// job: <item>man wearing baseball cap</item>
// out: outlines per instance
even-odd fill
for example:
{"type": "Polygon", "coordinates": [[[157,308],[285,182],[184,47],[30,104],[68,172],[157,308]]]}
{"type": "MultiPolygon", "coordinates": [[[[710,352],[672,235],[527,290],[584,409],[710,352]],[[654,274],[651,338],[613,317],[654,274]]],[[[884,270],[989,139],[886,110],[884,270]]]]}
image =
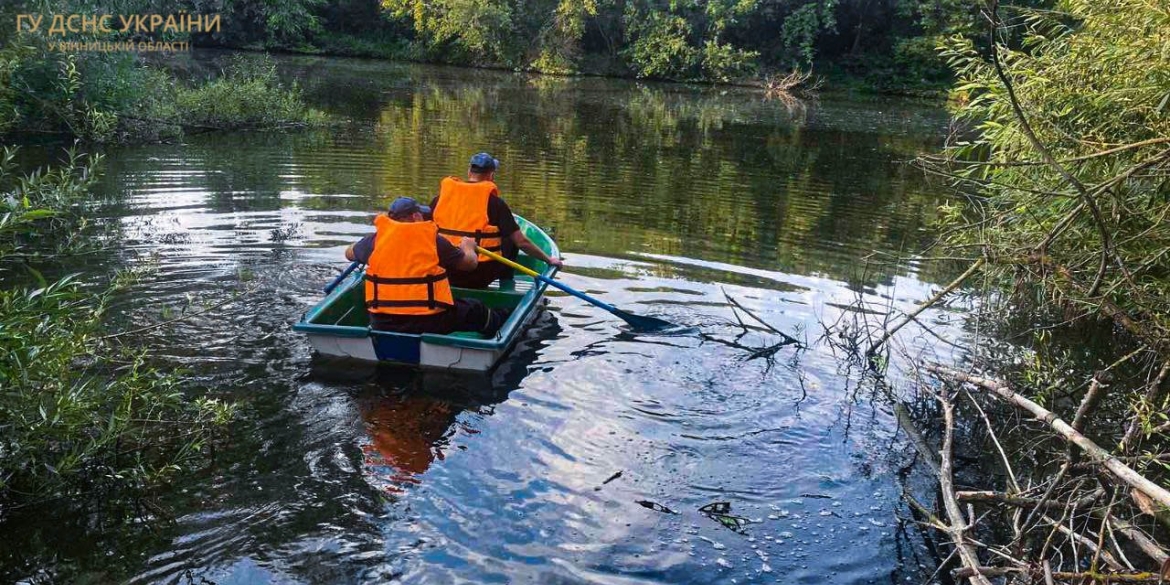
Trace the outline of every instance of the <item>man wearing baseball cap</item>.
{"type": "MultiPolygon", "coordinates": [[[[488,153],[482,152],[471,157],[466,181],[453,177],[444,178],[441,182],[439,196],[432,201],[435,222],[439,227],[439,233],[452,243],[466,237],[473,238],[476,244],[487,250],[497,253],[514,260],[520,249],[532,257],[556,266],[562,266],[561,258],[550,257],[528,239],[520,229],[508,205],[499,195],[498,188],[494,181],[500,162],[488,153]]],[[[468,288],[485,288],[496,279],[507,280],[512,279],[512,270],[484,255],[479,255],[477,268],[470,272],[451,274],[452,286],[468,288]]]]}
{"type": "Polygon", "coordinates": [[[449,333],[455,331],[476,331],[487,337],[494,336],[507,318],[508,310],[490,309],[476,299],[455,299],[451,293],[450,275],[475,270],[478,264],[474,240],[462,237],[457,247],[439,234],[437,226],[428,219],[431,210],[410,197],[399,197],[392,202],[387,213],[378,215],[374,221],[376,231],[350,246],[345,253],[347,259],[366,264],[365,300],[372,328],[405,333],[449,333]]]}

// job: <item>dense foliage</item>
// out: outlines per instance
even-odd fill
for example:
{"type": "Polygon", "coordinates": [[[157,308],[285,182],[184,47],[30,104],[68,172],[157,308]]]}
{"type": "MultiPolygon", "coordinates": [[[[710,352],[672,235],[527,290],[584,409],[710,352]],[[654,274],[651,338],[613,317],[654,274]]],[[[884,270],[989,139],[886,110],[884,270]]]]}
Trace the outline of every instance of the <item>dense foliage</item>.
{"type": "Polygon", "coordinates": [[[1137,0],[1062,0],[1053,11],[1007,10],[987,0],[983,47],[963,38],[951,38],[945,53],[959,76],[955,103],[965,131],[957,133],[947,157],[927,160],[926,167],[950,178],[966,200],[943,208],[946,240],[972,263],[965,276],[983,270],[990,292],[969,324],[980,337],[962,371],[928,364],[927,371],[954,384],[924,386],[942,408],[945,431],[938,475],[947,524],[931,519],[956,548],[960,564],[975,571],[969,582],[989,584],[1002,562],[1053,582],[1115,582],[1154,579],[1165,573],[1170,440],[1170,190],[1170,17],[1166,3],[1137,0]],[[995,473],[963,474],[951,448],[998,454],[995,473]],[[972,478],[995,491],[982,503],[958,500],[972,478]],[[963,407],[988,405],[969,415],[970,423],[954,422],[963,407]],[[1049,504],[1052,516],[1033,523],[1037,511],[1049,504]],[[1094,543],[1090,560],[1074,551],[1088,543],[1094,543]]]}
{"type": "Polygon", "coordinates": [[[209,2],[201,0],[177,0],[171,4],[191,10],[223,11],[224,30],[198,38],[201,44],[333,53],[527,69],[553,73],[596,73],[670,79],[721,81],[764,75],[797,67],[844,73],[880,88],[941,85],[950,81],[950,73],[935,49],[948,35],[972,33],[980,28],[976,6],[957,0],[440,0],[314,0],[209,2]]]}
{"type": "MultiPolygon", "coordinates": [[[[727,81],[759,78],[798,67],[858,79],[875,88],[940,87],[950,82],[951,74],[936,49],[951,34],[969,35],[981,28],[975,5],[957,0],[283,0],[188,0],[84,2],[65,0],[43,3],[21,0],[0,9],[5,22],[12,22],[19,13],[217,14],[222,26],[212,31],[132,36],[136,39],[190,40],[197,45],[258,49],[271,49],[515,68],[552,73],[593,73],[681,80],[727,81]]],[[[118,70],[121,79],[135,81],[123,87],[139,87],[145,82],[124,63],[95,55],[77,56],[83,77],[95,60],[118,70]]],[[[1045,4],[1047,0],[1020,0],[1025,5],[1045,4]]]]}
{"type": "MultiPolygon", "coordinates": [[[[319,114],[304,106],[298,86],[279,81],[272,63],[236,60],[214,79],[181,80],[162,67],[149,65],[141,55],[132,51],[64,51],[55,43],[132,39],[129,33],[51,35],[48,16],[37,31],[18,32],[7,26],[0,28],[0,135],[13,132],[62,134],[99,142],[117,142],[162,139],[179,135],[186,128],[227,128],[299,125],[320,121],[319,114]]],[[[16,3],[0,7],[0,18],[6,23],[14,23],[18,14],[121,14],[128,9],[115,3],[105,6],[82,2],[62,1],[43,8],[34,3],[16,3]]],[[[156,13],[156,9],[144,7],[143,12],[156,13]]]]}
{"type": "Polygon", "coordinates": [[[999,46],[997,54],[1023,118],[1018,113],[993,61],[982,58],[967,40],[956,39],[948,51],[961,76],[962,116],[977,123],[978,137],[955,147],[961,179],[978,185],[986,196],[973,215],[952,207],[951,220],[960,224],[970,222],[974,229],[958,231],[960,243],[978,243],[1003,278],[1026,277],[1043,285],[1037,292],[1041,300],[1054,298],[1070,306],[1081,316],[1102,311],[1139,336],[1142,342],[1170,357],[1170,230],[1170,64],[1164,51],[1170,40],[1170,14],[1147,3],[1125,0],[1102,2],[1066,0],[1062,13],[1029,14],[1019,20],[1026,28],[1025,51],[999,46]]]}
{"type": "Polygon", "coordinates": [[[1083,348],[1066,347],[1053,333],[1074,326],[1105,329],[1112,370],[1125,363],[1137,372],[1125,383],[1137,391],[1120,391],[1113,405],[1127,410],[1125,424],[1112,426],[1104,439],[1131,453],[1158,449],[1158,443],[1170,437],[1170,408],[1165,387],[1170,364],[1170,63],[1170,13],[1155,4],[1131,0],[1064,0],[1055,12],[1003,14],[1004,21],[994,20],[999,40],[1006,29],[1025,30],[1021,49],[998,42],[990,53],[977,50],[969,40],[954,38],[946,50],[961,79],[956,91],[959,116],[974,125],[975,134],[953,145],[949,158],[928,164],[974,195],[967,204],[944,207],[950,243],[968,254],[986,258],[985,272],[1012,294],[1003,297],[1010,305],[997,321],[1014,331],[1010,339],[1032,339],[1019,382],[1042,400],[1068,393],[1103,364],[1078,364],[1083,348]]]}
{"type": "Polygon", "coordinates": [[[85,225],[80,207],[93,180],[96,157],[88,160],[73,153],[62,166],[20,177],[13,172],[15,150],[5,148],[0,155],[0,276],[6,284],[0,292],[0,432],[0,501],[41,500],[80,493],[103,493],[127,487],[144,488],[202,460],[205,441],[231,416],[232,407],[211,399],[188,399],[176,384],[176,379],[149,367],[143,354],[119,346],[114,338],[102,335],[103,314],[111,295],[128,281],[120,276],[109,289],[95,291],[74,275],[49,282],[39,268],[69,254],[84,251],[93,234],[85,225]]]}

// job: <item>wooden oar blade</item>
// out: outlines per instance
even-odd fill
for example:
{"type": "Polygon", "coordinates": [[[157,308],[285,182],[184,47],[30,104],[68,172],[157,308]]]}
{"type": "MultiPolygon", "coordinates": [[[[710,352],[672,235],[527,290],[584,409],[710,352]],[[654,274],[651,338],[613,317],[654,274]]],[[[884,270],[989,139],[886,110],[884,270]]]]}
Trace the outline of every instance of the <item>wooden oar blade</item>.
{"type": "Polygon", "coordinates": [[[650,332],[667,330],[677,328],[677,326],[669,322],[654,317],[637,315],[618,309],[614,309],[612,313],[627,322],[630,326],[636,330],[644,332],[650,332]]]}

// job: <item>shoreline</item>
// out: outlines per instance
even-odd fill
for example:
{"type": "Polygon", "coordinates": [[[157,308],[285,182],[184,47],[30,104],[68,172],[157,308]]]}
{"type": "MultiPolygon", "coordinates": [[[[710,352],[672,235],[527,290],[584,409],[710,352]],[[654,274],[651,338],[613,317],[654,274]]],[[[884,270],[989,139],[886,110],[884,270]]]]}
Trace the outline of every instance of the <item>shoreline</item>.
{"type": "MultiPolygon", "coordinates": [[[[507,72],[566,79],[593,78],[668,84],[674,85],[756,89],[764,92],[768,91],[765,77],[751,77],[726,81],[710,80],[687,80],[653,77],[638,77],[632,74],[620,74],[594,70],[584,70],[572,72],[550,72],[533,68],[513,67],[495,64],[477,64],[455,63],[397,56],[341,52],[315,47],[310,50],[282,47],[231,46],[227,45],[193,45],[193,51],[217,51],[367,60],[396,63],[450,67],[466,69],[507,72]]],[[[950,82],[931,88],[879,88],[866,83],[863,78],[843,73],[818,74],[814,69],[812,76],[822,85],[815,89],[799,89],[784,93],[798,97],[820,94],[910,98],[939,103],[948,101],[950,82]]]]}

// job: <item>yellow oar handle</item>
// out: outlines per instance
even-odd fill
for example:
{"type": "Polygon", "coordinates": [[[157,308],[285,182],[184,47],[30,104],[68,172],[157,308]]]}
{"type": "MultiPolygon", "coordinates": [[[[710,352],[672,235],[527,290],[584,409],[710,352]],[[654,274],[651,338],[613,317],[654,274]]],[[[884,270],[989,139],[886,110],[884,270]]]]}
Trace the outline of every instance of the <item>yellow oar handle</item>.
{"type": "Polygon", "coordinates": [[[503,257],[482,247],[478,246],[475,248],[479,253],[487,256],[498,262],[499,262],[534,278],[538,278],[541,276],[538,273],[531,269],[513,261],[503,257]]]}
{"type": "Polygon", "coordinates": [[[636,329],[644,331],[656,331],[672,328],[671,323],[652,317],[633,315],[576,290],[563,283],[544,276],[528,268],[478,246],[475,249],[480,253],[534,278],[536,280],[559,289],[571,295],[601,308],[619,317],[636,329]]]}

